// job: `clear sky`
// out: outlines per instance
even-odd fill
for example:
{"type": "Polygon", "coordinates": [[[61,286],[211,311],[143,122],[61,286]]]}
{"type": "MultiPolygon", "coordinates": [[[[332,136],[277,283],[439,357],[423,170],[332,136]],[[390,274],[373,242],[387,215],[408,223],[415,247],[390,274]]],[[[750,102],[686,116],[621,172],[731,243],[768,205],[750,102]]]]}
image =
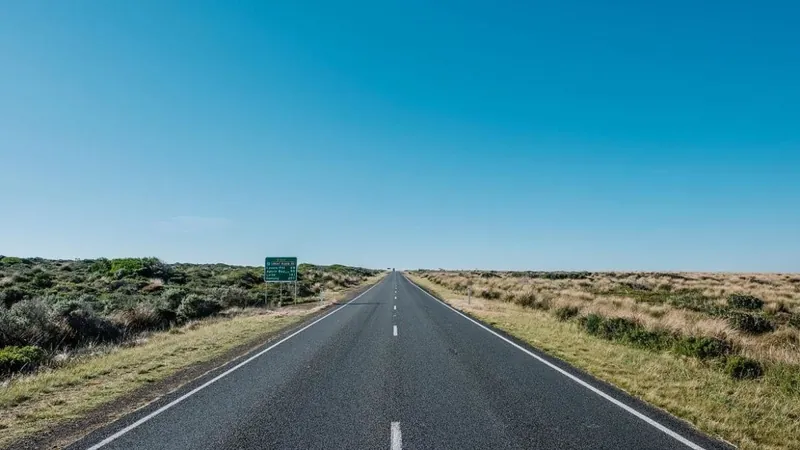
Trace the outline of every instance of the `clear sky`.
{"type": "Polygon", "coordinates": [[[167,261],[261,264],[265,255],[298,255],[302,261],[370,266],[522,269],[800,271],[800,3],[793,1],[484,1],[245,2],[247,1],[5,1],[0,19],[0,254],[65,258],[88,257],[157,256],[167,261]]]}

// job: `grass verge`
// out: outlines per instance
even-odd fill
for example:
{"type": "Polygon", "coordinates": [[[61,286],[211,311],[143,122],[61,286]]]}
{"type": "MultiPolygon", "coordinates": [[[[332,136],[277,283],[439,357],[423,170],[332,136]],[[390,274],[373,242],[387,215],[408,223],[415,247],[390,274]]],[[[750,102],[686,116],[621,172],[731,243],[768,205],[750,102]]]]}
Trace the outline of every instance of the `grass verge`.
{"type": "MultiPolygon", "coordinates": [[[[0,389],[0,448],[19,440],[68,421],[79,419],[97,408],[147,385],[152,385],[194,365],[213,360],[247,343],[257,344],[282,329],[295,324],[333,302],[341,301],[348,292],[331,293],[324,304],[299,305],[278,310],[246,309],[229,318],[217,317],[195,322],[163,332],[152,333],[138,345],[125,348],[116,348],[104,354],[77,358],[58,368],[45,370],[32,375],[19,377],[8,381],[0,389]]],[[[105,419],[111,421],[149,402],[153,398],[146,398],[136,404],[125,405],[125,409],[115,411],[105,419]]],[[[369,278],[367,284],[375,283],[381,276],[369,278]]]]}
{"type": "Polygon", "coordinates": [[[514,336],[599,378],[615,385],[627,392],[690,422],[704,432],[731,442],[743,449],[800,449],[800,396],[781,385],[778,373],[773,380],[770,374],[759,380],[734,380],[707,361],[679,356],[668,352],[654,352],[589,335],[581,330],[576,321],[564,321],[547,312],[506,302],[474,298],[468,303],[465,297],[417,276],[406,274],[411,280],[439,296],[454,307],[514,336]]]}

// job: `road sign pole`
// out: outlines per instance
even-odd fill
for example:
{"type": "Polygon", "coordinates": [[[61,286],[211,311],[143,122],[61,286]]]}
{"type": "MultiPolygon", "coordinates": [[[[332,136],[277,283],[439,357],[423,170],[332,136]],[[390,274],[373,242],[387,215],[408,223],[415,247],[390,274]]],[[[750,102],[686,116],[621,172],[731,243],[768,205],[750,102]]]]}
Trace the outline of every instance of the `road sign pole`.
{"type": "Polygon", "coordinates": [[[295,281],[294,286],[294,304],[297,304],[297,281],[295,281]]]}

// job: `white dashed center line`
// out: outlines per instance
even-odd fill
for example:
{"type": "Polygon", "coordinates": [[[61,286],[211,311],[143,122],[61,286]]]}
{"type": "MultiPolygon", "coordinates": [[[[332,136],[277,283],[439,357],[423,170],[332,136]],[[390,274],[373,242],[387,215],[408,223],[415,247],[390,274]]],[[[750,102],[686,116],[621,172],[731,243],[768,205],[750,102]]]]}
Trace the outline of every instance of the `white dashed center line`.
{"type": "Polygon", "coordinates": [[[396,310],[396,305],[394,305],[394,310],[396,310]]]}
{"type": "Polygon", "coordinates": [[[393,336],[397,336],[398,334],[398,332],[397,325],[394,325],[393,328],[393,336]]]}
{"type": "Polygon", "coordinates": [[[402,450],[402,436],[400,428],[400,422],[391,422],[391,450],[402,450]]]}

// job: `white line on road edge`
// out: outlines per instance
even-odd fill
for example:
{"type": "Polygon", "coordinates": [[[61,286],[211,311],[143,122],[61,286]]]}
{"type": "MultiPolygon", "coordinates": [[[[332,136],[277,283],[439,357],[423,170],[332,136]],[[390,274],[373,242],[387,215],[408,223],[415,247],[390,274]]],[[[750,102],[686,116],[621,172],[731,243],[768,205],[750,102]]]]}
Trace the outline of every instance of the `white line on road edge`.
{"type": "Polygon", "coordinates": [[[378,282],[365,291],[339,307],[289,335],[267,348],[257,353],[249,358],[178,398],[133,423],[90,447],[86,450],[96,450],[112,442],[127,433],[174,406],[207,387],[256,359],[288,340],[314,325],[344,308],[352,302],[366,294],[382,282],[378,282]]]}
{"type": "Polygon", "coordinates": [[[393,328],[393,336],[397,336],[398,334],[398,330],[396,325],[394,325],[393,328]]]}
{"type": "Polygon", "coordinates": [[[438,299],[411,281],[407,280],[418,289],[438,302],[480,327],[542,363],[612,403],[690,448],[694,450],[705,450],[705,449],[651,418],[618,400],[606,393],[537,355],[512,341],[444,302],[438,299]]]}
{"type": "Polygon", "coordinates": [[[391,450],[402,450],[402,436],[400,428],[400,422],[391,422],[391,450]]]}

